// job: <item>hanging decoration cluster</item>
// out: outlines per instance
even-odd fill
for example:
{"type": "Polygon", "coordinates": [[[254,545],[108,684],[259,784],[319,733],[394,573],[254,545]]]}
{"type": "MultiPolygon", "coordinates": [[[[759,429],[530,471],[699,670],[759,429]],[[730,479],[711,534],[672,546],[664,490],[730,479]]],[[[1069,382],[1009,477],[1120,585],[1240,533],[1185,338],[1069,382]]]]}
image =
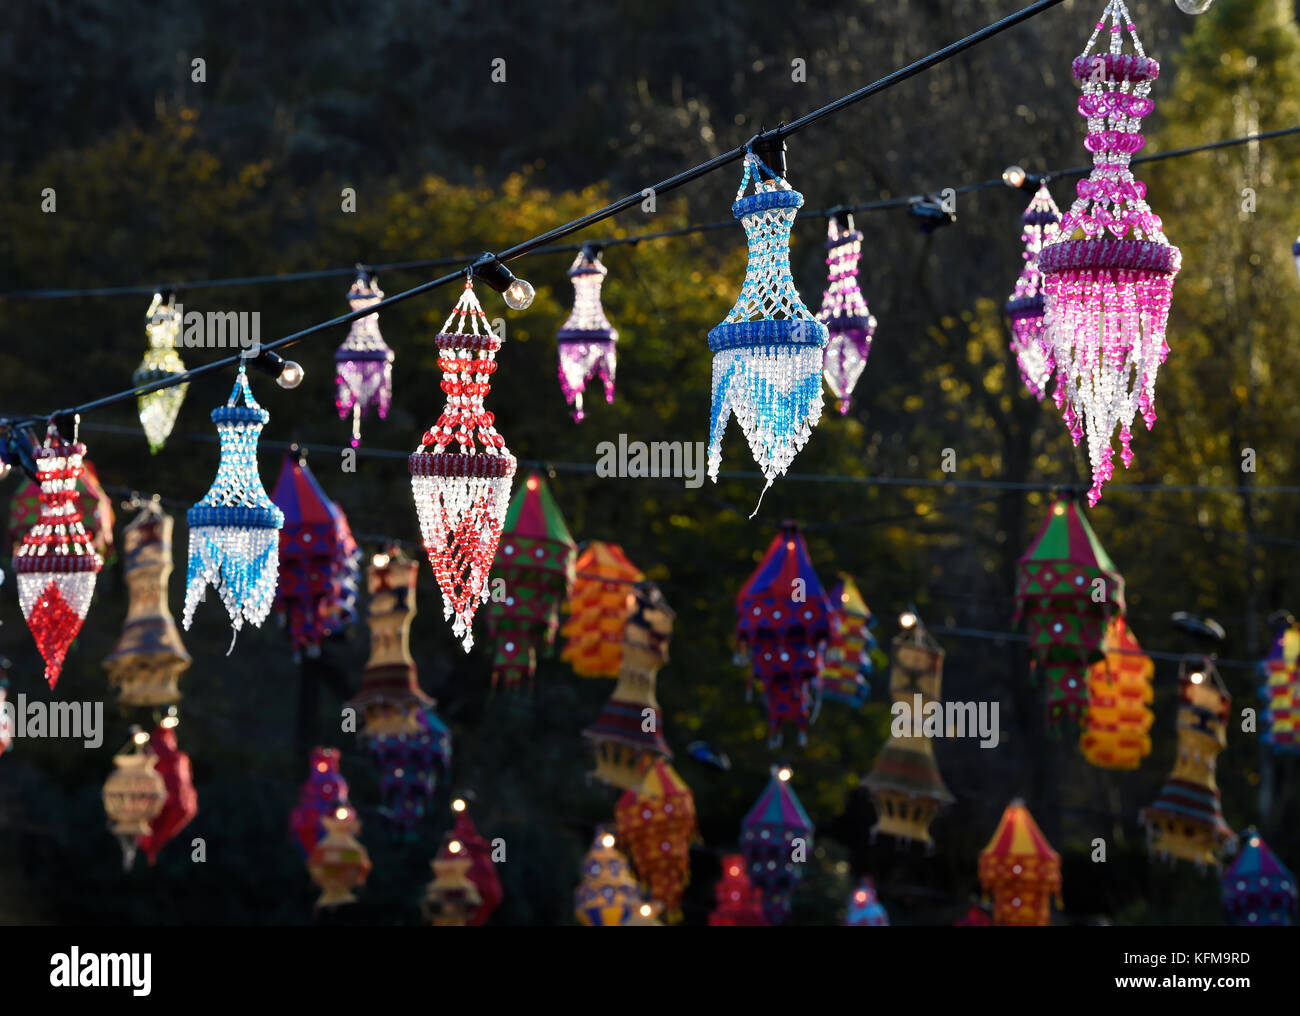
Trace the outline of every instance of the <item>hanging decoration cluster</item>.
{"type": "Polygon", "coordinates": [[[574,288],[574,304],[570,315],[557,335],[559,379],[562,391],[576,423],[585,418],[583,398],[587,383],[598,377],[602,383],[606,402],[612,404],[614,398],[618,333],[607,319],[601,300],[601,289],[608,270],[601,261],[599,248],[586,244],[578,255],[568,273],[574,288]]]}
{"type": "Polygon", "coordinates": [[[1059,909],[1061,905],[1061,858],[1051,847],[1022,800],[1016,799],[1007,806],[992,838],[979,856],[978,876],[985,893],[993,896],[993,924],[1005,926],[1046,926],[1050,924],[1051,899],[1054,895],[1059,909]]]}
{"type": "Polygon", "coordinates": [[[568,616],[560,632],[567,639],[560,658],[569,663],[576,674],[585,677],[617,677],[620,670],[624,630],[632,601],[629,595],[631,585],[644,579],[643,573],[628,560],[620,546],[593,540],[577,559],[572,593],[565,608],[568,616]]]}
{"type": "Polygon", "coordinates": [[[643,889],[648,899],[661,902],[665,908],[665,921],[670,924],[682,920],[681,903],[690,872],[689,849],[692,841],[697,835],[696,810],[692,793],[680,776],[664,758],[657,758],[645,778],[640,794],[629,789],[620,798],[615,811],[619,840],[628,847],[643,889]]]}
{"type": "Polygon", "coordinates": [[[348,787],[340,771],[341,755],[337,749],[318,747],[312,750],[310,757],[310,773],[300,790],[299,801],[290,817],[291,831],[303,854],[308,855],[314,846],[325,834],[322,817],[348,805],[348,787]]]}
{"type": "Polygon", "coordinates": [[[1245,831],[1242,847],[1221,881],[1221,900],[1227,923],[1237,926],[1294,926],[1297,918],[1298,893],[1295,876],[1277,857],[1254,828],[1245,831]]]}
{"type": "MultiPolygon", "coordinates": [[[[133,388],[168,380],[185,373],[185,367],[175,346],[182,327],[181,315],[176,306],[174,293],[155,293],[146,316],[146,330],[149,346],[140,365],[132,375],[133,388]]],[[[138,414],[152,453],[157,453],[164,445],[172,431],[189,386],[187,381],[138,396],[138,414]]]]}
{"type": "Polygon", "coordinates": [[[1126,770],[1136,769],[1151,750],[1150,729],[1155,718],[1152,711],[1154,663],[1143,651],[1123,616],[1117,615],[1111,619],[1103,643],[1105,658],[1090,666],[1088,676],[1088,702],[1080,739],[1081,753],[1089,763],[1100,768],[1126,770]]]}
{"type": "Polygon", "coordinates": [[[1154,109],[1149,94],[1160,69],[1157,61],[1146,56],[1123,0],[1109,0],[1083,53],[1073,61],[1073,74],[1083,87],[1077,111],[1088,120],[1085,146],[1095,159],[1091,174],[1076,185],[1077,197],[1055,234],[1046,237],[1039,257],[1052,352],[1059,382],[1054,395],[1076,446],[1086,434],[1093,475],[1088,504],[1095,505],[1113,472],[1113,439],[1118,429],[1123,465],[1132,464],[1131,427],[1139,410],[1148,429],[1156,423],[1155,390],[1158,369],[1169,353],[1165,332],[1174,281],[1181,266],[1181,252],[1164,237],[1161,221],[1146,202],[1146,186],[1134,178],[1129,162],[1145,143],[1140,121],[1154,109]],[[1091,53],[1109,18],[1109,53],[1091,53]],[[1127,27],[1135,52],[1123,53],[1123,28],[1127,27]]]}
{"type": "Polygon", "coordinates": [[[1054,369],[1053,353],[1047,332],[1042,273],[1038,262],[1045,240],[1057,234],[1061,215],[1044,182],[1039,187],[1022,217],[1023,265],[1005,309],[1010,323],[1011,345],[1023,382],[1036,399],[1043,400],[1054,369]]]}
{"type": "Polygon", "coordinates": [[[883,658],[872,630],[875,620],[852,577],[841,571],[838,584],[831,590],[830,638],[825,651],[821,677],[823,697],[827,700],[841,703],[856,709],[869,700],[872,690],[869,679],[883,658]]]}
{"type": "Polygon", "coordinates": [[[828,227],[827,251],[828,281],[817,319],[828,328],[828,341],[824,351],[823,373],[827,386],[837,400],[840,414],[848,414],[852,394],[866,366],[877,322],[870,312],[859,285],[858,272],[863,236],[855,227],[851,214],[831,216],[828,227]]]}
{"type": "Polygon", "coordinates": [[[467,652],[473,644],[472,621],[480,603],[490,598],[488,575],[500,539],[517,462],[494,427],[494,415],[483,407],[503,339],[492,333],[468,277],[461,297],[435,340],[444,377],[440,385],[448,400],[436,424],[422,435],[420,446],[409,460],[412,490],[426,552],[443,596],[444,619],[455,617],[452,629],[467,652]]]}
{"type": "Polygon", "coordinates": [[[727,317],[709,332],[708,343],[714,356],[708,461],[709,475],[716,483],[722,459],[721,446],[725,426],[733,412],[766,479],[765,492],[777,476],[783,475],[821,417],[823,352],[828,340],[828,327],[813,316],[794,287],[789,248],[791,229],[804,198],[749,150],[732,214],[742,222],[748,239],[749,261],[739,298],[727,317]],[[756,193],[745,197],[745,190],[752,178],[756,193]]]}
{"type": "MultiPolygon", "coordinates": [[[[336,405],[341,420],[351,414],[353,419],[352,446],[359,447],[361,418],[372,410],[376,410],[380,419],[386,419],[391,404],[393,352],[380,335],[377,312],[352,320],[346,339],[335,353],[336,371],[336,405]]],[[[346,296],[354,312],[378,304],[384,296],[373,273],[362,268],[346,296]]]]}
{"type": "Polygon", "coordinates": [[[760,891],[753,887],[746,873],[745,858],[740,854],[728,854],[722,858],[722,877],[715,887],[716,909],[709,914],[708,922],[710,926],[763,926],[767,924],[763,912],[760,891]]]}
{"type": "Polygon", "coordinates": [[[766,921],[775,926],[782,923],[790,916],[793,892],[804,877],[804,868],[812,856],[814,827],[790,783],[792,774],[790,768],[773,766],[769,784],[742,821],[741,848],[747,862],[750,880],[762,893],[762,908],[766,921]]]}
{"type": "Polygon", "coordinates": [[[68,443],[50,421],[43,446],[36,452],[37,478],[40,488],[40,514],[16,551],[13,562],[21,608],[45,663],[45,676],[52,690],[57,683],[69,646],[82,627],[103,561],[84,525],[76,489],[86,449],[80,442],[68,443]]]}
{"type": "Polygon", "coordinates": [[[1278,622],[1276,636],[1268,657],[1261,665],[1264,682],[1260,692],[1267,704],[1263,718],[1262,741],[1272,753],[1300,754],[1300,623],[1288,615],[1278,622]]]}

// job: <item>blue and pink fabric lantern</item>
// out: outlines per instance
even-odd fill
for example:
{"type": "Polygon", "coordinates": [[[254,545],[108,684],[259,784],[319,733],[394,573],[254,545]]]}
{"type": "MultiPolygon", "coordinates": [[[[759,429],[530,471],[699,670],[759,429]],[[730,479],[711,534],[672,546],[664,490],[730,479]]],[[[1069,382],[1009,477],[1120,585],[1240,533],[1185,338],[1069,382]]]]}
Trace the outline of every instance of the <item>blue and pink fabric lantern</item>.
{"type": "Polygon", "coordinates": [[[812,857],[814,827],[790,784],[791,774],[790,768],[773,766],[770,783],[742,821],[741,848],[746,860],[751,884],[761,890],[763,914],[772,925],[781,924],[790,915],[792,894],[803,877],[805,866],[812,857]]]}
{"type": "Polygon", "coordinates": [[[1292,926],[1296,923],[1298,895],[1296,879],[1252,827],[1246,831],[1238,855],[1223,877],[1221,885],[1222,904],[1228,924],[1240,926],[1292,926]]]}
{"type": "Polygon", "coordinates": [[[848,910],[844,924],[846,926],[889,926],[888,915],[878,898],[872,879],[866,875],[852,894],[849,901],[848,910]]]}

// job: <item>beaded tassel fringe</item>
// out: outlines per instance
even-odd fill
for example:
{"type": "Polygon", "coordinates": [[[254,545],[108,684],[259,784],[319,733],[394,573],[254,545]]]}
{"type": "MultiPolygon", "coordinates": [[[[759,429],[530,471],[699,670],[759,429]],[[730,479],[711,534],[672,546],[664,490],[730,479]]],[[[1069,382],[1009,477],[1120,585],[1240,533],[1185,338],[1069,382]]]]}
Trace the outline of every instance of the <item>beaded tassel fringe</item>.
{"type": "MultiPolygon", "coordinates": [[[[147,315],[146,331],[150,346],[132,378],[133,386],[140,386],[185,373],[185,366],[174,345],[181,329],[181,317],[171,296],[164,305],[162,294],[155,294],[147,315]]],[[[138,396],[138,414],[152,453],[160,451],[171,433],[189,386],[187,381],[180,384],[138,396]]]]}

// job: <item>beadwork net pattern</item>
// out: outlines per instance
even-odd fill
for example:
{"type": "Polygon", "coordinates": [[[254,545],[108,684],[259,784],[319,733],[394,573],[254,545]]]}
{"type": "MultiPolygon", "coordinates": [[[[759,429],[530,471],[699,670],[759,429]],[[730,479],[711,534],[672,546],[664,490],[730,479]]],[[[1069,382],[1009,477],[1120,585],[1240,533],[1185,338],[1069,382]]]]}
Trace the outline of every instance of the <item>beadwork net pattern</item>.
{"type": "Polygon", "coordinates": [[[570,315],[557,335],[558,347],[558,373],[561,388],[576,423],[585,418],[583,399],[587,384],[598,377],[602,385],[606,403],[613,403],[615,386],[617,330],[612,327],[606,316],[601,299],[602,285],[608,271],[597,254],[581,251],[568,272],[574,288],[574,304],[570,315]]]}

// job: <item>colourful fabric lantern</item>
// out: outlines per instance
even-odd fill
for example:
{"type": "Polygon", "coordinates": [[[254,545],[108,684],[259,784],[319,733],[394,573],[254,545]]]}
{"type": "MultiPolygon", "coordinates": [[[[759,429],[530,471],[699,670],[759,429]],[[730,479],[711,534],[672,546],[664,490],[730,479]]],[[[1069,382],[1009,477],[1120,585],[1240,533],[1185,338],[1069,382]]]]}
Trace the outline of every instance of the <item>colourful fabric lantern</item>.
{"type": "Polygon", "coordinates": [[[824,351],[823,373],[827,386],[838,401],[839,413],[847,414],[855,387],[866,365],[877,322],[870,312],[859,285],[858,272],[863,235],[855,227],[850,213],[830,217],[828,228],[827,251],[828,281],[817,320],[828,327],[828,341],[824,351]]]}
{"type": "Polygon", "coordinates": [[[1158,62],[1146,56],[1123,0],[1109,0],[1083,53],[1072,62],[1073,74],[1083,87],[1077,111],[1088,120],[1085,146],[1093,155],[1093,172],[1076,185],[1077,198],[1054,235],[1046,237],[1039,257],[1052,352],[1059,383],[1053,395],[1077,446],[1086,432],[1093,482],[1087,498],[1095,506],[1113,472],[1113,439],[1118,428],[1123,465],[1132,464],[1131,425],[1139,409],[1149,431],[1156,421],[1155,390],[1158,369],[1169,353],[1165,332],[1175,278],[1181,266],[1181,252],[1164,237],[1161,221],[1146,202],[1146,185],[1134,179],[1129,161],[1145,145],[1140,122],[1154,109],[1149,94],[1160,70],[1158,62]],[[1111,22],[1109,53],[1091,53],[1108,17],[1111,22]],[[1123,53],[1124,27],[1128,29],[1135,52],[1123,53]]]}
{"type": "Polygon", "coordinates": [[[993,924],[1007,926],[1049,926],[1051,899],[1055,896],[1058,909],[1061,905],[1061,876],[1060,857],[1050,846],[1022,800],[1016,799],[1007,806],[992,838],[979,856],[979,880],[985,891],[993,896],[993,924]]]}
{"type": "Polygon", "coordinates": [[[1262,839],[1253,826],[1245,831],[1241,849],[1221,880],[1222,906],[1228,923],[1237,926],[1292,926],[1297,922],[1297,880],[1262,839]]]}
{"type": "Polygon", "coordinates": [[[1109,617],[1125,612],[1124,582],[1076,503],[1063,497],[1053,505],[1036,539],[1018,562],[1016,597],[1016,621],[1024,620],[1036,673],[1045,675],[1047,720],[1052,727],[1081,724],[1088,700],[1088,667],[1099,658],[1109,617]]]}
{"type": "Polygon", "coordinates": [[[667,661],[674,614],[656,585],[643,581],[634,586],[629,596],[633,607],[624,629],[623,655],[618,681],[614,690],[597,720],[583,731],[583,736],[594,748],[596,768],[591,776],[605,784],[636,793],[645,793],[647,776],[657,758],[671,759],[671,752],[663,736],[662,711],[656,695],[657,672],[667,661]]]}
{"type": "MultiPolygon", "coordinates": [[[[155,293],[146,317],[146,332],[149,344],[143,360],[132,376],[132,387],[139,387],[183,375],[186,369],[175,347],[182,327],[182,316],[176,305],[173,293],[155,293]]],[[[138,396],[138,414],[152,453],[159,451],[171,433],[189,386],[187,381],[138,396]]]]}
{"type": "Polygon", "coordinates": [[[559,609],[570,593],[574,579],[576,546],[545,481],[534,472],[511,500],[492,574],[504,581],[504,597],[492,599],[486,609],[487,628],[495,643],[492,679],[494,687],[518,688],[525,678],[531,682],[536,670],[538,648],[550,650],[559,628],[559,609]]]}
{"type": "Polygon", "coordinates": [[[430,863],[436,878],[427,886],[422,907],[427,922],[434,926],[468,926],[469,916],[481,906],[481,896],[469,874],[473,862],[463,845],[451,832],[444,837],[443,846],[438,858],[430,863]]]}
{"type": "Polygon", "coordinates": [[[355,902],[356,898],[352,891],[363,886],[372,868],[368,853],[356,836],[362,826],[355,810],[344,805],[322,815],[326,835],[311,848],[308,859],[308,870],[313,882],[323,891],[316,903],[316,908],[327,908],[355,902]]]}
{"type": "MultiPolygon", "coordinates": [[[[110,566],[116,559],[114,536],[115,514],[112,499],[103,488],[92,463],[83,457],[80,474],[75,478],[73,503],[80,509],[82,526],[91,539],[90,546],[110,566]]],[[[27,479],[15,492],[10,501],[9,530],[10,541],[16,555],[26,533],[39,521],[42,513],[41,484],[27,479]]]]}
{"type": "Polygon", "coordinates": [[[831,602],[814,571],[806,545],[796,523],[785,522],[760,563],[736,596],[738,662],[750,664],[747,688],[751,694],[754,683],[758,683],[766,701],[770,747],[782,745],[784,723],[793,723],[797,728],[799,745],[807,744],[807,729],[820,708],[820,681],[824,648],[830,636],[831,602]]]}
{"type": "Polygon", "coordinates": [[[850,896],[847,915],[844,922],[844,926],[888,926],[889,922],[887,913],[877,897],[873,880],[867,875],[850,896]]]}
{"type": "MultiPolygon", "coordinates": [[[[464,800],[458,800],[453,803],[453,808],[457,809],[455,822],[450,834],[461,845],[471,862],[468,872],[468,878],[475,886],[479,901],[465,914],[468,926],[483,926],[501,904],[505,895],[493,859],[493,848],[479,832],[469,815],[464,800]]],[[[439,859],[447,859],[453,856],[445,843],[439,859]]]]}
{"type": "Polygon", "coordinates": [[[821,674],[822,694],[825,699],[858,708],[870,699],[872,691],[869,680],[875,669],[879,648],[871,629],[874,619],[851,575],[841,572],[840,580],[830,593],[830,637],[824,655],[824,662],[821,674]]]}
{"type": "Polygon", "coordinates": [[[709,348],[714,355],[708,460],[709,475],[716,483],[722,459],[721,444],[727,422],[734,412],[749,444],[752,455],[767,480],[764,492],[778,475],[783,475],[821,417],[823,353],[829,339],[828,327],[813,316],[794,287],[789,252],[791,228],[804,198],[749,150],[732,213],[744,226],[750,248],[746,275],[737,303],[722,322],[709,332],[709,348]],[[756,193],[745,197],[745,190],[752,178],[756,193]]]}
{"type": "Polygon", "coordinates": [[[114,756],[114,769],[105,782],[102,792],[102,799],[111,830],[117,838],[122,850],[124,871],[131,868],[141,839],[149,836],[152,824],[164,807],[168,794],[163,778],[156,770],[157,758],[141,748],[148,738],[141,734],[136,736],[126,750],[114,756]]]}
{"type": "Polygon", "coordinates": [[[288,630],[295,653],[318,657],[322,640],[341,632],[357,619],[356,601],[360,576],[360,551],[353,537],[345,514],[323,491],[307,463],[304,452],[287,452],[271,499],[284,518],[279,547],[279,581],[273,605],[288,630]]]}
{"type": "Polygon", "coordinates": [[[768,923],[762,909],[761,893],[751,885],[745,870],[745,858],[739,854],[730,854],[723,857],[723,876],[715,887],[716,909],[710,913],[708,920],[709,926],[763,926],[768,923]]]}
{"type": "Polygon", "coordinates": [[[559,358],[559,379],[562,391],[576,422],[581,422],[585,416],[583,397],[587,383],[598,376],[602,384],[606,402],[612,404],[614,396],[618,332],[609,324],[601,300],[601,288],[608,270],[601,261],[599,249],[591,245],[585,245],[568,272],[574,288],[574,304],[570,315],[557,335],[559,358]]]}
{"type": "Polygon", "coordinates": [[[13,558],[20,606],[45,663],[45,676],[52,690],[57,683],[68,648],[82,627],[103,561],[85,527],[75,485],[83,470],[84,443],[65,441],[51,421],[43,447],[36,452],[41,507],[36,523],[27,531],[13,558]]]}
{"type": "Polygon", "coordinates": [[[447,402],[434,428],[424,432],[419,447],[409,460],[412,490],[426,553],[443,595],[444,621],[455,617],[452,629],[467,652],[473,644],[472,622],[479,605],[490,597],[488,575],[500,539],[517,462],[494,427],[494,415],[483,407],[503,339],[493,334],[468,278],[462,296],[435,339],[447,402]]]}
{"type": "MultiPolygon", "coordinates": [[[[393,351],[381,337],[377,312],[352,320],[346,339],[335,353],[336,371],[336,407],[342,420],[351,413],[353,419],[352,446],[359,447],[361,418],[372,410],[376,410],[380,419],[386,419],[391,401],[393,351]]],[[[373,273],[362,268],[346,296],[353,312],[378,304],[384,296],[373,273]]]]}
{"type": "Polygon", "coordinates": [[[689,847],[697,832],[695,804],[690,789],[668,762],[661,758],[654,762],[644,781],[642,793],[626,791],[619,800],[615,812],[619,840],[628,847],[643,889],[648,899],[660,901],[664,905],[667,923],[672,924],[681,920],[681,901],[690,875],[689,847]]]}
{"type": "Polygon", "coordinates": [[[284,521],[283,512],[268,499],[257,469],[257,441],[270,415],[255,401],[248,382],[245,365],[242,361],[227,404],[211,411],[221,444],[219,469],[208,493],[187,512],[190,539],[183,627],[190,629],[197,606],[204,599],[209,585],[217,592],[232,621],[231,649],[244,623],[260,626],[271,610],[279,569],[279,531],[284,521]]]}
{"type": "Polygon", "coordinates": [[[178,686],[180,675],[191,665],[191,658],[183,644],[168,605],[168,584],[173,565],[172,552],[173,518],[162,510],[158,501],[152,500],[145,504],[124,530],[123,539],[126,581],[129,594],[128,610],[121,635],[114,649],[103,661],[111,686],[119,690],[121,703],[130,706],[156,707],[174,704],[182,698],[178,686]]]}
{"type": "Polygon", "coordinates": [[[187,826],[198,813],[198,795],[193,783],[191,759],[178,745],[174,718],[157,727],[150,737],[148,752],[155,760],[155,771],[161,776],[166,792],[166,798],[160,811],[150,822],[148,833],[140,838],[138,845],[144,852],[150,866],[154,865],[159,852],[187,826]]]}
{"type": "Polygon", "coordinates": [[[348,786],[340,771],[341,755],[337,749],[318,747],[311,751],[309,776],[300,789],[299,803],[292,813],[290,821],[291,829],[303,853],[308,854],[312,848],[325,834],[322,817],[348,805],[348,786]]]}
{"type": "Polygon", "coordinates": [[[1278,621],[1276,637],[1268,657],[1261,665],[1263,680],[1261,693],[1266,703],[1263,719],[1262,740],[1271,752],[1285,754],[1300,754],[1300,624],[1288,615],[1278,621]]]}
{"type": "MultiPolygon", "coordinates": [[[[940,810],[955,799],[943,782],[933,751],[932,738],[911,734],[896,736],[891,723],[891,735],[862,783],[869,791],[878,818],[870,836],[882,835],[921,843],[929,850],[934,849],[929,827],[940,810]]],[[[905,625],[892,642],[894,652],[890,675],[891,713],[898,716],[899,703],[906,707],[903,716],[921,716],[930,703],[940,704],[944,651],[932,637],[921,620],[913,614],[904,614],[905,625]]],[[[905,729],[914,730],[914,724],[907,724],[905,729]]]]}
{"type": "Polygon", "coordinates": [[[594,541],[578,556],[572,592],[566,607],[568,617],[560,631],[567,640],[560,658],[569,663],[577,675],[585,677],[617,677],[621,665],[624,630],[630,607],[629,586],[644,579],[643,573],[632,564],[618,545],[594,541]]]}
{"type": "Polygon", "coordinates": [[[1208,866],[1219,868],[1221,855],[1235,848],[1237,836],[1224,821],[1215,773],[1217,756],[1226,746],[1226,729],[1232,701],[1215,667],[1208,658],[1182,661],[1179,671],[1180,703],[1177,715],[1177,753],[1174,767],[1154,803],[1141,811],[1140,820],[1146,827],[1148,850],[1157,857],[1190,861],[1203,871],[1208,866]]]}
{"type": "Polygon", "coordinates": [[[626,858],[615,847],[615,837],[608,832],[598,831],[592,846],[584,858],[582,866],[582,879],[574,894],[575,914],[579,924],[586,926],[620,926],[628,924],[643,902],[626,858]]]}
{"type": "Polygon", "coordinates": [[[1006,307],[1011,333],[1011,345],[1023,382],[1036,399],[1042,401],[1054,369],[1051,345],[1048,337],[1042,274],[1038,261],[1045,241],[1057,234],[1061,216],[1046,184],[1042,183],[1021,218],[1024,263],[1006,307]]]}
{"type": "Polygon", "coordinates": [[[801,881],[812,854],[814,827],[790,784],[791,772],[790,768],[773,766],[770,783],[742,821],[741,848],[747,862],[750,880],[762,893],[762,908],[766,921],[778,926],[789,917],[793,892],[801,881]]]}
{"type": "Polygon", "coordinates": [[[1089,667],[1088,684],[1088,702],[1080,742],[1081,752],[1089,763],[1100,768],[1134,770],[1151,751],[1150,729],[1155,718],[1152,711],[1154,662],[1145,655],[1122,615],[1111,618],[1103,644],[1106,657],[1089,667]]]}

